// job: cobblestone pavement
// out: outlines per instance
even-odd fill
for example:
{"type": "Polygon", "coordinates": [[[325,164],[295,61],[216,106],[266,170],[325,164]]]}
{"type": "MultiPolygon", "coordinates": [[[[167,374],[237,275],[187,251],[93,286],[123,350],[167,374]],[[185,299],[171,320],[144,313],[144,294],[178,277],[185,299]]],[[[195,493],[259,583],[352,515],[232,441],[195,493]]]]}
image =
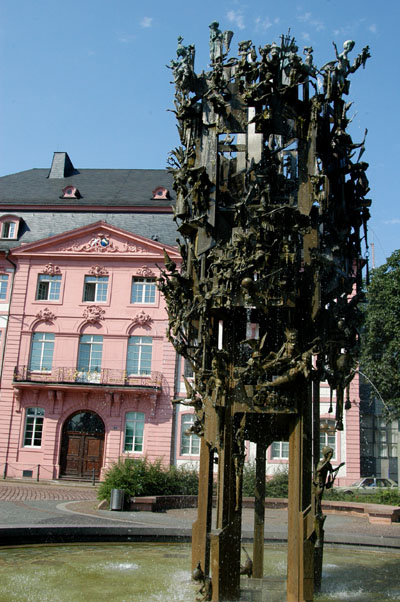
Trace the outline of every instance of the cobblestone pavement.
{"type": "Polygon", "coordinates": [[[72,485],[61,485],[57,483],[30,483],[2,480],[0,483],[0,501],[15,501],[38,500],[78,501],[85,500],[97,500],[97,487],[86,484],[72,485]]]}

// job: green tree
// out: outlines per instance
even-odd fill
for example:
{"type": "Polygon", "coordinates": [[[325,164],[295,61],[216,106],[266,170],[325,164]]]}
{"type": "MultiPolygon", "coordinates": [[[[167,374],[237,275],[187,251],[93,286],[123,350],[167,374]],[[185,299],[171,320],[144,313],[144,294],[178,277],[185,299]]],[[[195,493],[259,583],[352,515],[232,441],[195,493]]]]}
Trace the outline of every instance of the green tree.
{"type": "Polygon", "coordinates": [[[387,418],[394,419],[400,417],[400,250],[396,250],[387,260],[385,264],[373,270],[370,283],[367,290],[367,302],[365,312],[365,321],[361,343],[361,370],[372,382],[378,391],[384,403],[387,418]]]}

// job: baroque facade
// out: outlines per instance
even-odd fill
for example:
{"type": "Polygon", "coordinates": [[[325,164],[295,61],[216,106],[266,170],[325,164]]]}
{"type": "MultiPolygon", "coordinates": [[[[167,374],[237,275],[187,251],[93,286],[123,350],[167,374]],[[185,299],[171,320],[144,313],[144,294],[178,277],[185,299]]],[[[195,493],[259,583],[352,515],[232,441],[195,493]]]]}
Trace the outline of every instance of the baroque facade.
{"type": "MultiPolygon", "coordinates": [[[[190,382],[190,368],[177,356],[167,337],[168,317],[164,299],[156,285],[165,261],[164,251],[179,264],[176,227],[173,220],[172,178],[165,170],[117,170],[75,169],[67,153],[56,152],[50,170],[34,169],[1,178],[0,209],[0,332],[1,381],[0,404],[0,468],[4,477],[54,479],[62,477],[77,479],[101,478],[108,467],[120,457],[162,458],[166,464],[198,463],[200,439],[187,431],[194,423],[193,407],[172,400],[185,397],[184,374],[190,382]]],[[[357,376],[350,385],[351,408],[345,413],[344,430],[336,434],[328,387],[321,386],[321,444],[334,447],[336,463],[347,462],[338,475],[337,483],[349,484],[360,476],[360,428],[358,384],[357,376]]],[[[271,474],[287,460],[288,442],[274,442],[267,451],[267,474],[271,474]]],[[[247,456],[251,459],[254,451],[249,443],[247,456]]]]}

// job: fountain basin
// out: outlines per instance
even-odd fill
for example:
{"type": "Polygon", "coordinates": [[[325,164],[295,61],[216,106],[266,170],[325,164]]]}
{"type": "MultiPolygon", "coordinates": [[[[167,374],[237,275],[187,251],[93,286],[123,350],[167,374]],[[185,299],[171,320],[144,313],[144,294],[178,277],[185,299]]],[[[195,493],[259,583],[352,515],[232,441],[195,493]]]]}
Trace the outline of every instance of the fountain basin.
{"type": "MultiPolygon", "coordinates": [[[[112,600],[118,602],[185,602],[195,600],[199,585],[191,581],[191,549],[189,544],[130,543],[80,544],[6,547],[0,549],[0,600],[11,602],[83,602],[97,600],[112,600]]],[[[314,597],[316,602],[330,602],[344,600],[359,602],[400,599],[400,587],[397,576],[400,559],[400,552],[335,548],[327,547],[324,553],[323,591],[314,597]]],[[[248,602],[276,602],[285,600],[286,546],[267,545],[265,549],[264,580],[242,578],[241,600],[248,602]]],[[[251,545],[247,549],[251,554],[251,545]]]]}

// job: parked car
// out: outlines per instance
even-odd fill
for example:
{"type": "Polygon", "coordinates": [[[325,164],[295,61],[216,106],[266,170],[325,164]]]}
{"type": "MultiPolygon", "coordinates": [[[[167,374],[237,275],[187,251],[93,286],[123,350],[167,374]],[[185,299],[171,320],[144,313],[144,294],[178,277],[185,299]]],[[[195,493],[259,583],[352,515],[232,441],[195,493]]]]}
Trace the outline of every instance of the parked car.
{"type": "Polygon", "coordinates": [[[380,477],[364,477],[349,486],[341,486],[335,487],[335,490],[342,492],[346,494],[364,494],[373,493],[377,491],[386,491],[394,488],[398,488],[398,484],[393,480],[388,478],[380,477]]]}

